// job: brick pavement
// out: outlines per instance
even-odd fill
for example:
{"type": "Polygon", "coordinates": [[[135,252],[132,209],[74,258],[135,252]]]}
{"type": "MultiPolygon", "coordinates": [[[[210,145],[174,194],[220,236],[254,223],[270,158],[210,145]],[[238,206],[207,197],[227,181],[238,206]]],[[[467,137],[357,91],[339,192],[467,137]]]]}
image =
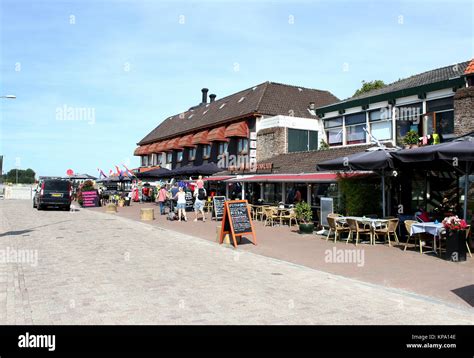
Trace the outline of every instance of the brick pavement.
{"type": "Polygon", "coordinates": [[[0,201],[0,250],[37,250],[38,262],[0,263],[0,323],[5,324],[282,324],[472,324],[474,318],[472,310],[411,293],[358,281],[240,250],[234,250],[191,236],[112,215],[85,210],[73,213],[57,211],[35,211],[29,201],[0,201]]]}

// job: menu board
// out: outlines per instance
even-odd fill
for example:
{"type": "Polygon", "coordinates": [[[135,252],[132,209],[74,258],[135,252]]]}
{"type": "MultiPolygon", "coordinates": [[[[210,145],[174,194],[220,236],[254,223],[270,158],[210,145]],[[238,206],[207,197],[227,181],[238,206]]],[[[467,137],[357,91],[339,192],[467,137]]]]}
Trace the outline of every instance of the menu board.
{"type": "Polygon", "coordinates": [[[98,207],[99,205],[99,197],[97,191],[85,191],[81,193],[82,197],[82,207],[98,207]]]}
{"type": "Polygon", "coordinates": [[[185,194],[185,198],[186,202],[185,209],[187,211],[192,211],[193,209],[193,193],[190,191],[186,191],[185,194]]]}
{"type": "Polygon", "coordinates": [[[220,240],[221,244],[226,234],[230,234],[232,238],[234,246],[235,248],[237,245],[236,236],[242,237],[244,235],[252,235],[252,241],[256,246],[256,238],[251,218],[249,206],[247,200],[236,200],[232,201],[224,201],[224,210],[221,229],[220,240]]]}
{"type": "Polygon", "coordinates": [[[224,210],[224,205],[226,198],[225,196],[215,196],[211,199],[213,199],[213,218],[217,219],[215,220],[220,220],[223,218],[224,210]]]}

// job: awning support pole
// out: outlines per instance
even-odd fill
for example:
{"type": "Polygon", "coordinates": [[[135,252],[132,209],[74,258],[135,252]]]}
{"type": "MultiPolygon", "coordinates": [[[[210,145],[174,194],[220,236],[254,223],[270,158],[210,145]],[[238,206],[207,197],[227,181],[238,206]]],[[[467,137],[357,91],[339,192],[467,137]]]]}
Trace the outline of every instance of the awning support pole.
{"type": "Polygon", "coordinates": [[[464,203],[463,214],[464,220],[468,221],[467,220],[467,213],[468,197],[469,181],[470,163],[466,161],[466,167],[464,185],[465,183],[464,192],[464,203]]]}
{"type": "Polygon", "coordinates": [[[386,215],[385,195],[385,181],[384,170],[382,170],[382,207],[383,205],[382,209],[383,217],[387,216],[386,215]]]}

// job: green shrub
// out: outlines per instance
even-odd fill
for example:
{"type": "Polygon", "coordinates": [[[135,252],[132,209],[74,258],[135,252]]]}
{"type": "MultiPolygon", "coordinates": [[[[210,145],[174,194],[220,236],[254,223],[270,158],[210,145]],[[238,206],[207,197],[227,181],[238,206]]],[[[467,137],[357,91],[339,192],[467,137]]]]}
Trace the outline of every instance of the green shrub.
{"type": "Polygon", "coordinates": [[[301,220],[306,223],[311,223],[313,215],[311,206],[307,203],[303,201],[298,203],[297,203],[295,207],[295,212],[298,219],[299,220],[301,220]]]}

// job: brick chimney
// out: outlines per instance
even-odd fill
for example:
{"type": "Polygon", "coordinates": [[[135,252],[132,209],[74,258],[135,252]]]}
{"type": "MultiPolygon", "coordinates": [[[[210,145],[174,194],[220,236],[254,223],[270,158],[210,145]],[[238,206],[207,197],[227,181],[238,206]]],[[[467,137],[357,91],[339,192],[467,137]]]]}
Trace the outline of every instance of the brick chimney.
{"type": "Polygon", "coordinates": [[[454,96],[454,132],[455,136],[461,136],[470,133],[474,131],[474,85],[469,87],[464,87],[457,90],[454,96]]]}

